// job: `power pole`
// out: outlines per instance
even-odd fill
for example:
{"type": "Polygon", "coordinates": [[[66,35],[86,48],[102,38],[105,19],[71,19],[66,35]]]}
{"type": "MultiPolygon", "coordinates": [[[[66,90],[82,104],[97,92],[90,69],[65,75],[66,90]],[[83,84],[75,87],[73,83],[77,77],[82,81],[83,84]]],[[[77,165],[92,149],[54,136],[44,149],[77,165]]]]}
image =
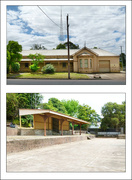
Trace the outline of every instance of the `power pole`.
{"type": "Polygon", "coordinates": [[[122,46],[120,46],[121,48],[121,55],[122,67],[123,69],[123,63],[122,52],[122,46]]]}
{"type": "Polygon", "coordinates": [[[70,79],[70,65],[69,52],[69,29],[68,18],[68,14],[67,16],[67,38],[68,52],[68,79],[70,79]]]}

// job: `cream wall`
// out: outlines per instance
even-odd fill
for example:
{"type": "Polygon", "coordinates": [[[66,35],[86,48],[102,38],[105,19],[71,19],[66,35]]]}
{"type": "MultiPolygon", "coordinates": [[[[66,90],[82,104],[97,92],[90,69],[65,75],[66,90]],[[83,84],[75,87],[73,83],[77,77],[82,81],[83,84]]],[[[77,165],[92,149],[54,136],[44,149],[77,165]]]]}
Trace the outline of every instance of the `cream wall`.
{"type": "MultiPolygon", "coordinates": [[[[43,116],[36,114],[34,116],[34,129],[44,129],[44,121],[43,116]]],[[[54,116],[47,118],[46,123],[46,129],[48,130],[52,130],[52,117],[58,119],[57,118],[56,116],[54,116]]],[[[64,121],[63,124],[63,130],[67,130],[68,132],[69,128],[69,122],[68,121],[64,121]]],[[[59,130],[61,130],[61,121],[59,121],[59,130]]]]}
{"type": "MultiPolygon", "coordinates": [[[[72,57],[72,55],[69,57],[74,59],[72,60],[74,61],[70,62],[70,72],[90,73],[99,72],[99,60],[110,60],[110,72],[120,72],[119,57],[115,56],[98,56],[92,52],[86,49],[82,49],[84,50],[80,50],[77,54],[76,52],[72,57]],[[88,59],[88,60],[92,59],[92,67],[91,69],[89,65],[88,68],[86,68],[84,67],[84,59],[88,59]],[[83,61],[83,68],[80,68],[80,59],[82,59],[83,61]],[[83,53],[89,53],[84,55],[84,56],[82,55],[83,53]]],[[[67,56],[58,56],[52,55],[54,56],[46,56],[45,59],[57,59],[58,57],[58,61],[45,61],[44,59],[44,62],[39,64],[40,68],[38,71],[41,71],[42,67],[47,63],[51,63],[56,68],[56,72],[68,72],[68,62],[66,61],[59,61],[59,59],[67,59],[67,56]],[[63,63],[66,63],[66,67],[63,67],[63,63]]],[[[20,62],[20,72],[28,72],[32,71],[30,69],[25,67],[25,63],[29,63],[29,67],[31,63],[32,62],[26,61],[24,62],[20,62]]],[[[28,57],[28,56],[24,56],[23,59],[29,58],[28,57]]],[[[88,64],[90,62],[89,60],[88,64]]]]}
{"type": "MultiPolygon", "coordinates": [[[[44,63],[39,63],[39,67],[41,67],[37,70],[40,72],[41,72],[42,67],[49,63],[53,65],[55,68],[57,73],[58,72],[67,72],[68,70],[68,63],[64,61],[59,62],[61,61],[52,61],[54,62],[50,61],[51,62],[47,61],[42,62],[44,63]],[[66,63],[66,67],[63,67],[63,63],[66,63]]],[[[25,67],[25,63],[29,63],[29,66],[32,64],[31,62],[27,61],[23,62],[20,62],[20,72],[31,72],[31,69],[30,71],[29,67],[25,67]]],[[[70,62],[70,72],[73,72],[73,62],[70,62]]]]}

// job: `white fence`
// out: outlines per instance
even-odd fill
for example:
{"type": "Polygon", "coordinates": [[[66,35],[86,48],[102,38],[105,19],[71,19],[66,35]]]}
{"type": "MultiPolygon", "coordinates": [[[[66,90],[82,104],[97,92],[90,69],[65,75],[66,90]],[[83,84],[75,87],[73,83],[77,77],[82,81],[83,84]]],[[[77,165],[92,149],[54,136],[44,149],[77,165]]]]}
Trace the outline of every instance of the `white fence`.
{"type": "Polygon", "coordinates": [[[121,133],[119,132],[99,132],[96,134],[101,135],[119,135],[121,133]]]}

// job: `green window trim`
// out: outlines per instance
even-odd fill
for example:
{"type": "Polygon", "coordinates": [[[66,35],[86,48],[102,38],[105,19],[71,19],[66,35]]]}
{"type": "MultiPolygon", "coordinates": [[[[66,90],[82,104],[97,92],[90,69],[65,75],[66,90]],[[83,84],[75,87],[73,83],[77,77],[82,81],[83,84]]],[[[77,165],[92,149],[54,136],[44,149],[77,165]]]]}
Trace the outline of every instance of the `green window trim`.
{"type": "Polygon", "coordinates": [[[90,68],[92,68],[92,59],[90,59],[90,68]]]}
{"type": "Polygon", "coordinates": [[[88,68],[88,59],[86,59],[84,60],[85,64],[85,68],[88,68]]]}

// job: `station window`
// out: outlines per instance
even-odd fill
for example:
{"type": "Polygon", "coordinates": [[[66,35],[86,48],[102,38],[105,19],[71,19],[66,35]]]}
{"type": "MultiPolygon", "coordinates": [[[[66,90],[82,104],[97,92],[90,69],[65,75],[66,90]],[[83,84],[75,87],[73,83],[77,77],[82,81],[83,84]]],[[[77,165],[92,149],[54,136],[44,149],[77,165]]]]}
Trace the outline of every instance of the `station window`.
{"type": "Polygon", "coordinates": [[[29,67],[29,63],[25,63],[25,67],[28,68],[29,67]]]}
{"type": "Polygon", "coordinates": [[[62,67],[65,68],[66,67],[66,63],[62,63],[62,67]]]}

